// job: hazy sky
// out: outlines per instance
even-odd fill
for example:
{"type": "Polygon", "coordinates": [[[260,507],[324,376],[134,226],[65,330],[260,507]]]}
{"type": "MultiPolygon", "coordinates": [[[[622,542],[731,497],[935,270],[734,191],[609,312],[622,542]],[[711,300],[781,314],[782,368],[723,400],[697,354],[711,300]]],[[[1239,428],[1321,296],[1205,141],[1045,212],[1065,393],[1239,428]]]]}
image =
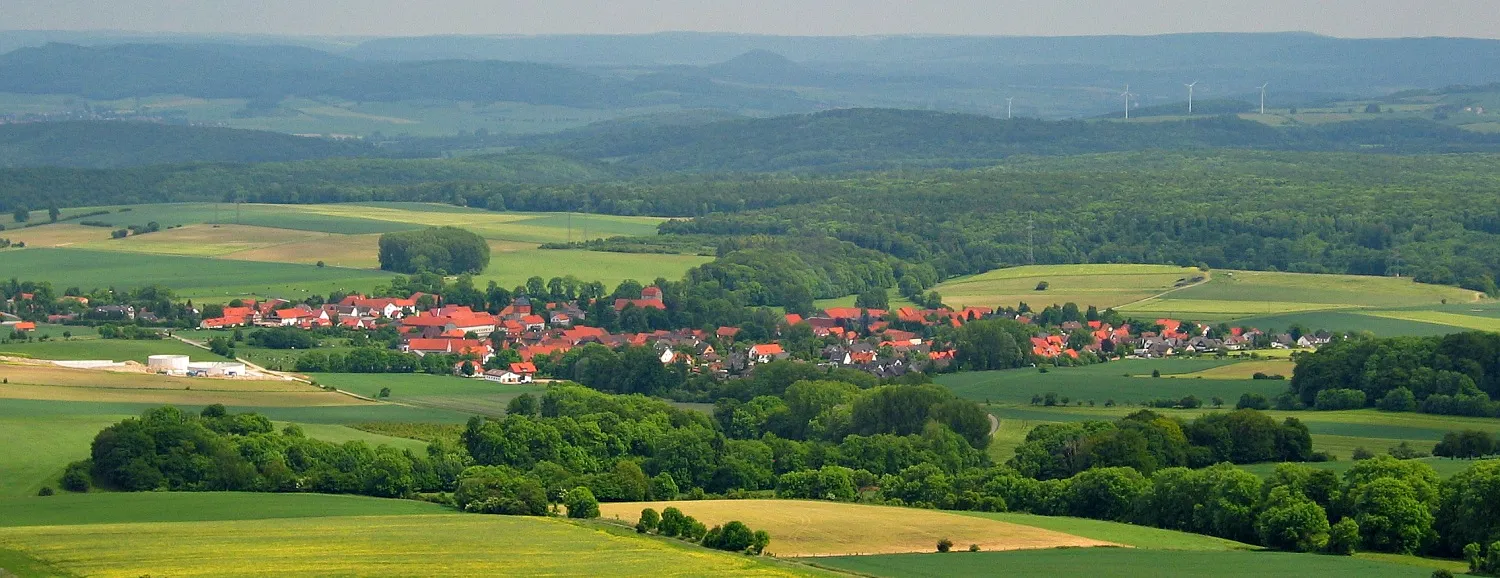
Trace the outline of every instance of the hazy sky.
{"type": "Polygon", "coordinates": [[[103,30],[264,33],[314,35],[541,34],[566,33],[636,33],[675,30],[718,31],[804,35],[850,35],[916,33],[1024,35],[1149,34],[1201,31],[1308,31],[1343,37],[1456,36],[1500,38],[1500,1],[1494,0],[901,0],[528,0],[0,0],[0,29],[103,30]]]}

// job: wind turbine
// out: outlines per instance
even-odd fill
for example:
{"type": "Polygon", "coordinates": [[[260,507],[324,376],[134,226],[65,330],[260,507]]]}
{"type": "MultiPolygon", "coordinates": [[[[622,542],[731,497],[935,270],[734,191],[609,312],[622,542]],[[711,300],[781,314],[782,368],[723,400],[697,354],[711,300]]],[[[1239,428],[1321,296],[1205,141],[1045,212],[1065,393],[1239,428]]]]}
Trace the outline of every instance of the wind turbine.
{"type": "Polygon", "coordinates": [[[1265,110],[1266,90],[1269,83],[1266,83],[1259,87],[1261,92],[1261,99],[1260,114],[1265,115],[1265,110]]]}
{"type": "Polygon", "coordinates": [[[1014,98],[1010,97],[1006,98],[1007,104],[1007,118],[1008,120],[1013,118],[1012,113],[1012,106],[1014,98]]]}
{"type": "Polygon", "coordinates": [[[1129,89],[1129,85],[1127,84],[1124,91],[1121,95],[1124,99],[1125,107],[1125,112],[1124,117],[1127,121],[1130,117],[1130,98],[1132,95],[1129,89]]]}
{"type": "Polygon", "coordinates": [[[1189,89],[1188,110],[1188,115],[1191,116],[1193,112],[1193,101],[1194,87],[1199,82],[1195,80],[1191,83],[1184,85],[1189,89]]]}

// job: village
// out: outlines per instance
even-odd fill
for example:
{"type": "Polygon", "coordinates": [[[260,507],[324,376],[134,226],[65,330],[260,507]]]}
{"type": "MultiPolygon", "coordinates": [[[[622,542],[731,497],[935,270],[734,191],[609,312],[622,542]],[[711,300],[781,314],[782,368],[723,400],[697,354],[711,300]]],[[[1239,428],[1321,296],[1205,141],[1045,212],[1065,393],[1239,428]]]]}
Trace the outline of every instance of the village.
{"type": "MultiPolygon", "coordinates": [[[[588,323],[590,304],[571,301],[541,303],[520,295],[497,312],[477,311],[468,306],[444,304],[441,295],[415,293],[403,298],[348,295],[336,302],[315,306],[280,300],[237,300],[222,308],[222,315],[200,321],[200,329],[229,331],[241,328],[289,328],[312,331],[334,328],[355,332],[372,332],[392,327],[399,336],[399,351],[419,356],[440,355],[454,358],[453,375],[510,384],[527,383],[549,377],[547,367],[570,350],[596,344],[609,348],[650,347],[663,364],[678,365],[689,371],[726,379],[741,376],[757,365],[787,359],[857,370],[890,379],[914,371],[936,373],[952,369],[958,354],[951,332],[975,320],[1006,319],[1031,328],[1029,342],[1018,344],[1031,355],[1028,364],[1082,365],[1117,358],[1161,358],[1179,356],[1226,355],[1258,349],[1313,349],[1334,339],[1331,333],[1298,331],[1270,334],[1255,328],[1199,325],[1173,319],[1111,323],[1102,319],[1071,320],[1043,325],[1033,313],[980,307],[921,309],[903,306],[893,311],[852,307],[832,307],[810,315],[784,314],[773,334],[763,339],[745,339],[741,327],[663,330],[617,334],[588,323]]],[[[646,286],[636,299],[614,299],[613,311],[667,309],[660,287],[646,286]]],[[[134,319],[138,312],[112,309],[108,313],[134,319]]],[[[1119,318],[1112,310],[1104,317],[1119,318]]]]}

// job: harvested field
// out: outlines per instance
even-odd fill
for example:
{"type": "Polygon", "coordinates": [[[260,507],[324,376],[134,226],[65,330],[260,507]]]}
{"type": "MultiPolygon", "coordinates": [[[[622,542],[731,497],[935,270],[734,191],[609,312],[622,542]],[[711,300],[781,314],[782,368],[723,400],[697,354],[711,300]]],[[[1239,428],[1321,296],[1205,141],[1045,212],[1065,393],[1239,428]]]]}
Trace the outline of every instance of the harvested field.
{"type": "Polygon", "coordinates": [[[113,388],[45,385],[10,384],[0,385],[0,399],[42,400],[51,401],[155,404],[168,404],[194,406],[217,404],[242,407],[360,406],[376,404],[335,392],[235,391],[188,389],[159,389],[113,388]]]}
{"type": "Polygon", "coordinates": [[[131,362],[119,369],[78,369],[61,367],[45,362],[0,359],[0,375],[10,384],[39,385],[101,389],[142,389],[253,392],[321,392],[316,388],[302,383],[273,378],[222,378],[165,376],[149,372],[144,366],[131,362]]]}
{"type": "Polygon", "coordinates": [[[218,256],[290,243],[312,242],[335,236],[325,233],[243,225],[221,225],[195,224],[148,234],[131,236],[123,239],[107,240],[80,246],[82,248],[140,253],[198,256],[218,256]]]}
{"type": "Polygon", "coordinates": [[[773,538],[767,551],[781,557],[803,557],[932,552],[938,540],[946,537],[962,547],[975,543],[986,551],[1108,546],[1117,544],[1029,526],[929,510],[815,501],[777,500],[707,500],[703,501],[612,503],[600,504],[602,518],[634,523],[644,508],[654,508],[659,512],[668,507],[675,507],[711,527],[738,520],[757,530],[766,530],[773,538]]]}

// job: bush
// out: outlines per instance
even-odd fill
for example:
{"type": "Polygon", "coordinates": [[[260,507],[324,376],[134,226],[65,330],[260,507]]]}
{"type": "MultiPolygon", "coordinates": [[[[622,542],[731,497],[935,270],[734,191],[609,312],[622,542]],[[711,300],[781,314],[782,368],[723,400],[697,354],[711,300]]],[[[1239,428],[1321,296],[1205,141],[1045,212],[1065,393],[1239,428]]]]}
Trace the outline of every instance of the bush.
{"type": "Polygon", "coordinates": [[[1357,523],[1351,518],[1345,518],[1330,527],[1326,553],[1349,556],[1356,552],[1360,543],[1360,529],[1357,523]]]}
{"type": "Polygon", "coordinates": [[[968,550],[971,552],[978,552],[981,550],[979,545],[977,544],[971,544],[968,550]]]}
{"type": "Polygon", "coordinates": [[[661,522],[661,518],[655,510],[650,508],[644,509],[636,526],[637,533],[645,533],[656,530],[661,522]]]}
{"type": "Polygon", "coordinates": [[[1366,406],[1366,395],[1363,391],[1354,389],[1329,389],[1319,391],[1315,399],[1314,408],[1321,411],[1330,411],[1360,409],[1366,406]]]}
{"type": "Polygon", "coordinates": [[[64,490],[72,492],[87,492],[92,484],[91,472],[92,462],[88,460],[71,463],[66,469],[60,480],[60,485],[64,490]]]}
{"type": "Polygon", "coordinates": [[[56,492],[49,486],[43,486],[39,491],[37,495],[41,497],[53,496],[56,492]]]}
{"type": "Polygon", "coordinates": [[[1271,402],[1266,396],[1256,393],[1244,393],[1239,399],[1236,405],[1236,409],[1251,409],[1264,411],[1271,409],[1271,402]]]}
{"type": "Polygon", "coordinates": [[[686,517],[680,510],[674,507],[668,507],[663,510],[657,528],[658,535],[669,537],[675,537],[687,534],[690,518],[686,517]]]}
{"type": "Polygon", "coordinates": [[[1373,452],[1363,447],[1356,447],[1352,453],[1352,459],[1356,461],[1360,461],[1372,459],[1376,457],[1373,452]]]}
{"type": "Polygon", "coordinates": [[[1399,387],[1390,391],[1378,401],[1377,406],[1380,410],[1395,412],[1408,412],[1417,411],[1418,405],[1415,396],[1411,390],[1405,387],[1399,387]]]}
{"type": "Polygon", "coordinates": [[[1035,287],[1035,291],[1046,291],[1049,287],[1049,283],[1046,281],[1040,281],[1035,287]]]}
{"type": "Polygon", "coordinates": [[[586,486],[580,486],[568,491],[563,503],[567,510],[567,516],[571,518],[586,519],[598,518],[600,514],[598,502],[593,493],[586,486]]]}
{"type": "Polygon", "coordinates": [[[936,543],[937,552],[942,553],[946,553],[950,551],[953,545],[953,543],[950,539],[946,538],[942,538],[936,543]]]}

